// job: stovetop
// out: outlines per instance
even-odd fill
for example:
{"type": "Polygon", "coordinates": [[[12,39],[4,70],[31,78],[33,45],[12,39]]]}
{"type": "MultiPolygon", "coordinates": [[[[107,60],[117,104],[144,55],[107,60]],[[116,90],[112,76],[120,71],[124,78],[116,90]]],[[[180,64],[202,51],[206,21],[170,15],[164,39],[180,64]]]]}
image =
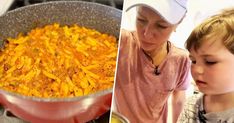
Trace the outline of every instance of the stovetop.
{"type": "Polygon", "coordinates": [[[0,123],[29,123],[23,120],[18,118],[10,112],[7,110],[3,108],[5,107],[1,106],[0,109],[0,123]]]}
{"type": "MultiPolygon", "coordinates": [[[[122,10],[123,6],[123,0],[66,0],[69,1],[80,1],[93,2],[106,5],[114,7],[118,9],[122,10]]],[[[9,9],[10,10],[20,7],[29,5],[39,3],[45,2],[56,1],[65,1],[63,0],[15,0],[12,5],[9,9]]]]}

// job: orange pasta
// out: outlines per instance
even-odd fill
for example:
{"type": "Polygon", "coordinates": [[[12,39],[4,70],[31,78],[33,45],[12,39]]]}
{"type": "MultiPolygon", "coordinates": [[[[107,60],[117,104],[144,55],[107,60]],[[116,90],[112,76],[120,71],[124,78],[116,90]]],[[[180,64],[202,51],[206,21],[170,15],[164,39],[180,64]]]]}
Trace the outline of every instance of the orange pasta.
{"type": "Polygon", "coordinates": [[[7,38],[8,42],[2,50],[0,54],[0,88],[13,92],[14,92],[29,96],[44,97],[68,97],[81,96],[96,92],[100,90],[111,88],[114,81],[114,75],[116,63],[117,49],[117,42],[115,37],[104,34],[92,29],[88,29],[84,27],[80,27],[77,25],[69,26],[61,26],[55,23],[55,24],[46,26],[42,28],[37,28],[33,30],[26,35],[19,34],[17,38],[7,38]]]}

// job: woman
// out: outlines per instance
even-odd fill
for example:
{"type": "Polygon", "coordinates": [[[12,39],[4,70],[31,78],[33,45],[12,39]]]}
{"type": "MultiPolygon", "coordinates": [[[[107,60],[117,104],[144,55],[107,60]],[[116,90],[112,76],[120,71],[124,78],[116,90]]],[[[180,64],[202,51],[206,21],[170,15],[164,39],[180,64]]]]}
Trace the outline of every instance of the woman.
{"type": "Polygon", "coordinates": [[[136,31],[132,32],[124,30],[121,31],[121,38],[117,72],[115,90],[115,102],[117,111],[127,117],[131,123],[167,123],[167,109],[168,111],[167,102],[168,98],[172,93],[173,118],[173,122],[176,122],[178,116],[182,109],[183,103],[185,99],[185,91],[188,86],[188,75],[190,63],[187,52],[175,47],[172,43],[168,41],[170,34],[174,31],[185,15],[186,11],[186,1],[182,0],[178,1],[174,0],[141,0],[135,2],[130,8],[137,6],[136,31]]]}

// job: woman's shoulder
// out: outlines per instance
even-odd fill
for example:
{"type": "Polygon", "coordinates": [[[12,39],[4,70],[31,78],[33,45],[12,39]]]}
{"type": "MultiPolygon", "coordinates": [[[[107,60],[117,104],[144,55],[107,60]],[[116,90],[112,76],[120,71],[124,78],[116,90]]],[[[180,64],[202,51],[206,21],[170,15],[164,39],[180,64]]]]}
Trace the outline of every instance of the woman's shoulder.
{"type": "Polygon", "coordinates": [[[131,48],[135,49],[134,47],[138,46],[137,45],[136,40],[137,40],[136,36],[136,32],[135,31],[131,31],[123,29],[121,29],[121,33],[120,46],[120,51],[124,51],[125,53],[125,51],[130,49],[131,48]]]}
{"type": "Polygon", "coordinates": [[[134,33],[136,33],[134,31],[130,31],[125,29],[121,29],[121,42],[126,42],[126,41],[135,39],[134,35],[135,37],[134,33]]]}
{"type": "Polygon", "coordinates": [[[172,43],[171,42],[171,47],[172,55],[175,56],[183,58],[188,58],[189,54],[189,52],[185,49],[180,48],[176,46],[172,43]]]}
{"type": "Polygon", "coordinates": [[[127,41],[130,36],[130,32],[128,30],[122,29],[121,30],[121,42],[123,42],[127,41]]]}
{"type": "Polygon", "coordinates": [[[179,66],[188,66],[185,68],[190,67],[190,65],[189,52],[187,50],[180,48],[179,48],[175,46],[171,43],[171,47],[170,50],[171,48],[170,52],[171,50],[169,57],[170,61],[175,61],[173,62],[179,66]],[[179,64],[181,65],[178,65],[179,64]]]}

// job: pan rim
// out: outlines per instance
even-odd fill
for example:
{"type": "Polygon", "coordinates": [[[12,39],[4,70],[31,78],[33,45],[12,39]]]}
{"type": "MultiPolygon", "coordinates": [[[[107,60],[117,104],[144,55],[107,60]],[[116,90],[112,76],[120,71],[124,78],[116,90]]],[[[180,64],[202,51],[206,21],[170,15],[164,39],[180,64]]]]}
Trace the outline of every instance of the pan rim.
{"type": "Polygon", "coordinates": [[[113,92],[113,88],[108,89],[99,91],[98,91],[94,93],[82,96],[66,97],[42,97],[28,96],[13,92],[8,91],[3,89],[0,89],[0,95],[4,95],[18,97],[18,98],[30,100],[40,102],[64,102],[69,101],[67,102],[74,101],[75,101],[89,98],[102,96],[107,94],[111,94],[113,92]]]}

